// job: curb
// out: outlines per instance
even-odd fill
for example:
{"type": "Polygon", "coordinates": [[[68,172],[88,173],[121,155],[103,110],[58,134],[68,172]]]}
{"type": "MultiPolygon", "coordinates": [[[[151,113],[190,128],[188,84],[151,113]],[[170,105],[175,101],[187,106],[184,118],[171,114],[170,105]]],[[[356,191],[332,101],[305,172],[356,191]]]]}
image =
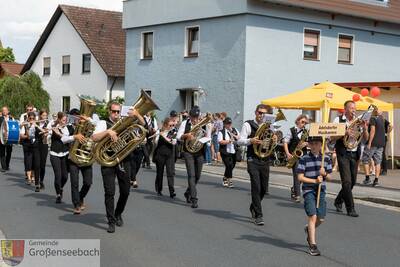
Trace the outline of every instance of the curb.
{"type": "MultiPolygon", "coordinates": [[[[400,200],[391,199],[387,198],[363,197],[360,197],[354,196],[355,199],[361,200],[363,201],[370,202],[387,206],[395,207],[399,208],[400,206],[400,200]]],[[[278,187],[290,189],[291,186],[286,184],[279,183],[273,182],[268,183],[273,186],[278,187]]],[[[220,172],[206,170],[203,168],[202,172],[210,174],[222,176],[220,172]]],[[[237,176],[232,177],[239,180],[247,181],[251,180],[247,177],[237,176]]],[[[327,191],[326,194],[331,196],[335,196],[338,194],[336,193],[327,191]]],[[[180,166],[176,166],[177,169],[181,170],[185,170],[185,168],[180,166]]],[[[271,171],[271,173],[286,174],[288,173],[281,172],[277,172],[271,171]]],[[[384,188],[385,190],[384,186],[379,188],[384,188]]],[[[389,190],[391,189],[390,187],[389,190]]]]}

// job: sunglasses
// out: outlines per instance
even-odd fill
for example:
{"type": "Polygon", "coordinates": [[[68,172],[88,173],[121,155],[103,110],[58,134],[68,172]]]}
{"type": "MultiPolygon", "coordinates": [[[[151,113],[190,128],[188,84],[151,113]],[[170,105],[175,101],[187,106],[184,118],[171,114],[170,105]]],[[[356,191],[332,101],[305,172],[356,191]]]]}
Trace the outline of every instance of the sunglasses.
{"type": "Polygon", "coordinates": [[[32,117],[29,117],[29,120],[34,120],[36,118],[32,117]]]}
{"type": "Polygon", "coordinates": [[[168,127],[173,127],[175,125],[173,124],[169,124],[168,127]]]}
{"type": "Polygon", "coordinates": [[[301,124],[307,124],[309,122],[305,121],[300,121],[301,124]]]}
{"type": "Polygon", "coordinates": [[[111,110],[112,114],[113,113],[119,114],[120,112],[120,110],[111,110]]]}
{"type": "Polygon", "coordinates": [[[268,113],[266,112],[265,112],[257,111],[257,114],[262,115],[264,115],[268,113]]]}

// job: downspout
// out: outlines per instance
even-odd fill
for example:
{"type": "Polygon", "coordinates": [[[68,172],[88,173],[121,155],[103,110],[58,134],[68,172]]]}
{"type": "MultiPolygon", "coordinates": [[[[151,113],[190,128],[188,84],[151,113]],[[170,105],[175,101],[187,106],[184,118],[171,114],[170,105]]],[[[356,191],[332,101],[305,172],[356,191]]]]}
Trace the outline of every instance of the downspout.
{"type": "Polygon", "coordinates": [[[112,91],[114,86],[117,79],[117,77],[114,77],[113,83],[112,84],[109,90],[109,101],[113,100],[112,99],[112,91]]]}

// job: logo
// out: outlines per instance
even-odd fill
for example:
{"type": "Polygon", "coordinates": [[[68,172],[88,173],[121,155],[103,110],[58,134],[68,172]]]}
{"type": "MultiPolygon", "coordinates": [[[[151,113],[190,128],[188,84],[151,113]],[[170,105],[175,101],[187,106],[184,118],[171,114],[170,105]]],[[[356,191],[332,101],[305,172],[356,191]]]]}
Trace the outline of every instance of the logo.
{"type": "Polygon", "coordinates": [[[25,240],[1,240],[1,256],[4,262],[5,263],[10,266],[16,266],[20,263],[21,263],[24,257],[25,244],[25,240]]]}

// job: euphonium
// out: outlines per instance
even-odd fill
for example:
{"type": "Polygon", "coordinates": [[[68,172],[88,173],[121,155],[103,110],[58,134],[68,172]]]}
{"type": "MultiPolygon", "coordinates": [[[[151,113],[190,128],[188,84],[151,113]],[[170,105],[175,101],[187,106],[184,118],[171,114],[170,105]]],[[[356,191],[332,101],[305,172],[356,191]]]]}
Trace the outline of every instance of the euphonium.
{"type": "MultiPolygon", "coordinates": [[[[92,165],[94,161],[94,156],[92,152],[93,147],[94,143],[91,138],[94,131],[95,127],[91,122],[81,120],[77,125],[74,132],[74,135],[78,134],[82,134],[86,139],[84,143],[82,144],[77,140],[74,141],[70,148],[70,153],[69,151],[70,158],[74,163],[81,167],[86,166],[92,165]]],[[[90,118],[93,114],[96,106],[96,102],[92,100],[80,97],[80,115],[83,115],[90,118]]]]}
{"type": "MultiPolygon", "coordinates": [[[[277,139],[273,138],[274,134],[274,132],[270,129],[271,123],[267,122],[263,122],[259,127],[256,132],[254,137],[257,138],[263,142],[260,144],[253,144],[254,153],[260,158],[263,159],[271,155],[277,144],[277,139]]],[[[286,120],[285,116],[281,110],[278,110],[278,112],[276,116],[275,121],[286,120]]]]}
{"type": "MultiPolygon", "coordinates": [[[[362,133],[361,126],[363,124],[363,120],[362,117],[363,117],[365,113],[370,113],[374,112],[377,108],[376,106],[372,105],[371,105],[367,111],[359,117],[355,118],[347,128],[348,129],[352,129],[352,135],[347,134],[347,131],[346,134],[343,140],[344,146],[348,149],[354,149],[358,146],[361,141],[362,137],[362,133]]],[[[355,114],[353,114],[353,117],[355,117],[355,114]]]]}
{"type": "Polygon", "coordinates": [[[203,128],[205,126],[212,120],[212,116],[211,113],[207,113],[205,117],[197,124],[193,126],[190,132],[193,136],[194,138],[191,140],[185,140],[185,147],[187,151],[191,153],[195,153],[199,152],[202,148],[204,144],[199,141],[201,138],[205,137],[205,132],[203,128]]]}
{"type": "MultiPolygon", "coordinates": [[[[94,150],[95,157],[99,164],[103,166],[110,167],[117,165],[125,158],[138,146],[145,140],[147,131],[144,127],[137,123],[137,119],[130,117],[126,117],[121,119],[110,128],[117,133],[118,138],[117,142],[113,142],[110,137],[106,137],[97,144],[94,150]]],[[[139,98],[132,107],[132,108],[137,110],[139,114],[143,116],[153,110],[159,109],[159,108],[143,89],[139,98]]]]}
{"type": "Polygon", "coordinates": [[[305,129],[304,129],[300,140],[295,149],[292,153],[292,158],[289,159],[286,165],[287,168],[292,168],[301,157],[303,156],[303,152],[304,144],[306,141],[308,137],[308,131],[305,129]]]}

